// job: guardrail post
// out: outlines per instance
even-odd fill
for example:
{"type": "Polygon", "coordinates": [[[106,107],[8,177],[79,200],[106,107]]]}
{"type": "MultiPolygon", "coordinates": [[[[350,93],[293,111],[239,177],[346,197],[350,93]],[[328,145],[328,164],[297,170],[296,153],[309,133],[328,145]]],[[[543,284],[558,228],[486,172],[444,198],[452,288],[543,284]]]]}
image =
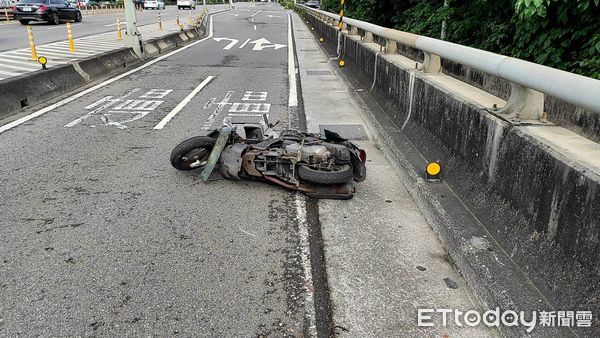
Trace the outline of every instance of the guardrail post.
{"type": "Polygon", "coordinates": [[[363,37],[363,41],[366,42],[373,42],[373,36],[372,32],[365,32],[365,36],[363,37]]]}
{"type": "Polygon", "coordinates": [[[396,53],[397,49],[397,45],[396,41],[388,39],[386,40],[385,53],[387,54],[391,54],[396,53]]]}
{"type": "Polygon", "coordinates": [[[358,32],[358,28],[353,26],[350,26],[349,33],[349,35],[356,35],[360,34],[358,32]]]}
{"type": "Polygon", "coordinates": [[[441,73],[441,60],[439,56],[431,53],[424,52],[423,72],[426,73],[430,73],[434,74],[441,73]]]}
{"type": "Polygon", "coordinates": [[[501,114],[512,115],[518,120],[534,120],[538,121],[542,119],[544,106],[544,94],[540,92],[522,86],[511,82],[511,93],[506,105],[498,110],[497,113],[501,114]]]}

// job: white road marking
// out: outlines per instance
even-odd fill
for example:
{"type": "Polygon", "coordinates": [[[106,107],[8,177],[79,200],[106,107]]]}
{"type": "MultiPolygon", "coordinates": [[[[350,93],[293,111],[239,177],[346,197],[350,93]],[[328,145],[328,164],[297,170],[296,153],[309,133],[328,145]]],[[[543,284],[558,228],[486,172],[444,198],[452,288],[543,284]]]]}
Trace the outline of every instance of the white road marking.
{"type": "Polygon", "coordinates": [[[305,281],[304,287],[305,291],[305,309],[307,309],[305,312],[306,317],[309,318],[309,336],[317,336],[316,331],[313,292],[314,289],[312,272],[310,260],[310,255],[309,234],[307,217],[306,212],[306,201],[305,196],[300,193],[296,192],[293,198],[293,202],[295,205],[295,216],[298,227],[299,243],[301,263],[305,281]]]}
{"type": "Polygon", "coordinates": [[[275,44],[264,38],[262,38],[249,42],[254,45],[253,50],[257,50],[259,51],[264,49],[265,48],[271,48],[271,46],[275,50],[285,47],[286,47],[286,45],[280,44],[275,44]]]}
{"type": "Polygon", "coordinates": [[[219,42],[223,40],[232,41],[222,49],[227,50],[228,50],[232,48],[233,46],[239,42],[239,40],[230,38],[214,38],[212,39],[218,42],[219,42]]]}
{"type": "Polygon", "coordinates": [[[124,124],[135,121],[142,118],[152,111],[109,111],[108,113],[104,113],[101,115],[101,119],[105,125],[110,126],[115,126],[120,129],[124,129],[128,128],[124,124]],[[134,114],[134,116],[130,118],[124,120],[116,121],[111,120],[111,115],[125,115],[125,114],[129,115],[134,114]]]}
{"type": "Polygon", "coordinates": [[[250,14],[250,18],[252,18],[258,14],[262,12],[262,10],[260,10],[256,12],[251,15],[250,14]]]}
{"type": "Polygon", "coordinates": [[[269,113],[271,104],[267,103],[233,103],[231,107],[228,112],[233,113],[242,113],[240,112],[249,113],[269,113]]]}
{"type": "Polygon", "coordinates": [[[139,98],[142,98],[161,99],[173,91],[172,89],[152,89],[146,93],[139,98]]]}
{"type": "Polygon", "coordinates": [[[241,44],[239,48],[241,49],[242,48],[250,41],[250,38],[248,38],[242,45],[241,44]]]}
{"type": "Polygon", "coordinates": [[[5,75],[11,76],[15,76],[20,75],[20,73],[10,72],[4,70],[0,70],[0,74],[5,75]]]}
{"type": "MultiPolygon", "coordinates": [[[[56,26],[54,27],[50,27],[46,29],[48,30],[61,29],[65,29],[66,31],[66,26],[56,26]]],[[[73,27],[81,25],[81,23],[72,23],[71,26],[73,27]]]]}
{"type": "MultiPolygon", "coordinates": [[[[4,60],[0,60],[0,67],[4,68],[8,68],[10,70],[20,70],[28,72],[29,72],[33,69],[29,68],[21,67],[17,65],[9,64],[4,62],[4,60]]],[[[37,66],[36,68],[38,68],[37,66]]]]}
{"type": "MultiPolygon", "coordinates": [[[[109,27],[118,25],[116,24],[118,23],[114,23],[110,24],[104,25],[104,27],[109,27]]],[[[122,26],[127,24],[127,22],[125,21],[121,21],[121,24],[122,26]]]]}
{"type": "Polygon", "coordinates": [[[265,101],[267,97],[268,92],[262,92],[246,91],[242,99],[242,101],[265,101]]]}
{"type": "Polygon", "coordinates": [[[132,100],[130,99],[123,102],[112,108],[112,109],[117,110],[133,110],[152,111],[157,107],[165,101],[159,100],[132,100]]]}
{"type": "MultiPolygon", "coordinates": [[[[126,93],[122,96],[118,98],[114,99],[110,96],[105,97],[88,106],[90,110],[91,109],[99,105],[99,107],[88,113],[65,125],[65,127],[69,128],[74,126],[93,115],[98,113],[114,104],[114,103],[119,102],[127,97],[132,94],[140,90],[140,88],[135,88],[130,91],[126,93]]],[[[0,132],[2,132],[2,127],[0,127],[0,132]]]]}
{"type": "Polygon", "coordinates": [[[200,43],[210,39],[213,37],[214,32],[213,17],[219,13],[210,16],[210,27],[208,36],[200,40],[193,42],[178,49],[163,55],[129,71],[112,78],[71,96],[57,102],[57,103],[47,106],[28,115],[4,125],[0,127],[0,133],[2,133],[53,110],[106,86],[141,70],[151,66],[171,56],[181,52],[200,43]]]}
{"type": "Polygon", "coordinates": [[[253,29],[256,31],[257,30],[257,26],[255,25],[253,25],[253,29]]]}
{"type": "Polygon", "coordinates": [[[298,96],[297,91],[295,61],[293,43],[293,39],[291,22],[291,14],[288,13],[288,68],[289,90],[289,94],[288,107],[296,107],[298,104],[298,96]]]}
{"type": "Polygon", "coordinates": [[[216,77],[213,76],[209,76],[201,83],[189,94],[166,116],[153,128],[157,130],[161,129],[176,115],[190,102],[195,95],[199,92],[209,83],[216,77]]]}
{"type": "Polygon", "coordinates": [[[214,120],[219,114],[222,107],[229,104],[229,100],[234,91],[228,91],[227,93],[221,101],[217,104],[217,108],[211,114],[208,119],[205,123],[202,128],[204,130],[209,130],[212,126],[214,120]]]}

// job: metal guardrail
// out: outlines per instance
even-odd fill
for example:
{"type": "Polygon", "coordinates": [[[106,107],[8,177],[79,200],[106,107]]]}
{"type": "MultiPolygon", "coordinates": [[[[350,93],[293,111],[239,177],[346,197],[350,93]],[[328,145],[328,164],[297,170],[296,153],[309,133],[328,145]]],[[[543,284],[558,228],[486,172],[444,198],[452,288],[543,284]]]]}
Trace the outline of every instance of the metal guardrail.
{"type": "MultiPolygon", "coordinates": [[[[397,43],[424,51],[425,57],[422,71],[429,73],[437,73],[441,71],[440,57],[498,77],[509,81],[512,87],[511,95],[505,107],[500,109],[499,113],[513,114],[523,119],[541,120],[543,113],[543,93],[596,113],[600,113],[600,80],[598,80],[530,62],[469,47],[445,41],[400,31],[345,17],[343,21],[345,27],[349,35],[358,34],[358,29],[365,31],[365,41],[372,41],[372,36],[376,35],[386,40],[386,52],[395,53],[397,43]]],[[[339,15],[300,5],[298,5],[312,15],[337,27],[339,15]]]]}

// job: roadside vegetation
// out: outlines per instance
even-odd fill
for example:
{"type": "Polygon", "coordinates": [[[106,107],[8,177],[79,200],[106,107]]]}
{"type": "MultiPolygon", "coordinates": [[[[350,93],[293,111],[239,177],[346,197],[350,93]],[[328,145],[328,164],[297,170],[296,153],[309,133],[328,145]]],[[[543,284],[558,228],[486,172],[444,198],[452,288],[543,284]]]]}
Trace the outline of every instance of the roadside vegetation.
{"type": "MultiPolygon", "coordinates": [[[[445,18],[447,24],[445,40],[531,61],[552,67],[600,79],[600,0],[447,0],[448,6],[444,6],[444,0],[346,0],[346,16],[405,31],[437,38],[441,38],[442,24],[445,18]]],[[[336,12],[340,10],[339,0],[322,0],[321,9],[336,12]]]]}

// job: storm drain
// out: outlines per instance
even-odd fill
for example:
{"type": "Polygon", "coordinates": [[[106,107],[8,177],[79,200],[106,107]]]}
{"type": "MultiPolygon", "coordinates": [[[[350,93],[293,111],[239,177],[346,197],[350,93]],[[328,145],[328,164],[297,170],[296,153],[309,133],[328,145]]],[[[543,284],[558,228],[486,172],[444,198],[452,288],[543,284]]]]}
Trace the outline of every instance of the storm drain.
{"type": "Polygon", "coordinates": [[[330,71],[326,70],[307,70],[306,73],[306,75],[332,75],[334,74],[330,71]]]}
{"type": "Polygon", "coordinates": [[[319,124],[320,133],[324,133],[324,130],[328,130],[336,133],[345,138],[349,140],[370,140],[363,125],[361,124],[319,124]]]}

